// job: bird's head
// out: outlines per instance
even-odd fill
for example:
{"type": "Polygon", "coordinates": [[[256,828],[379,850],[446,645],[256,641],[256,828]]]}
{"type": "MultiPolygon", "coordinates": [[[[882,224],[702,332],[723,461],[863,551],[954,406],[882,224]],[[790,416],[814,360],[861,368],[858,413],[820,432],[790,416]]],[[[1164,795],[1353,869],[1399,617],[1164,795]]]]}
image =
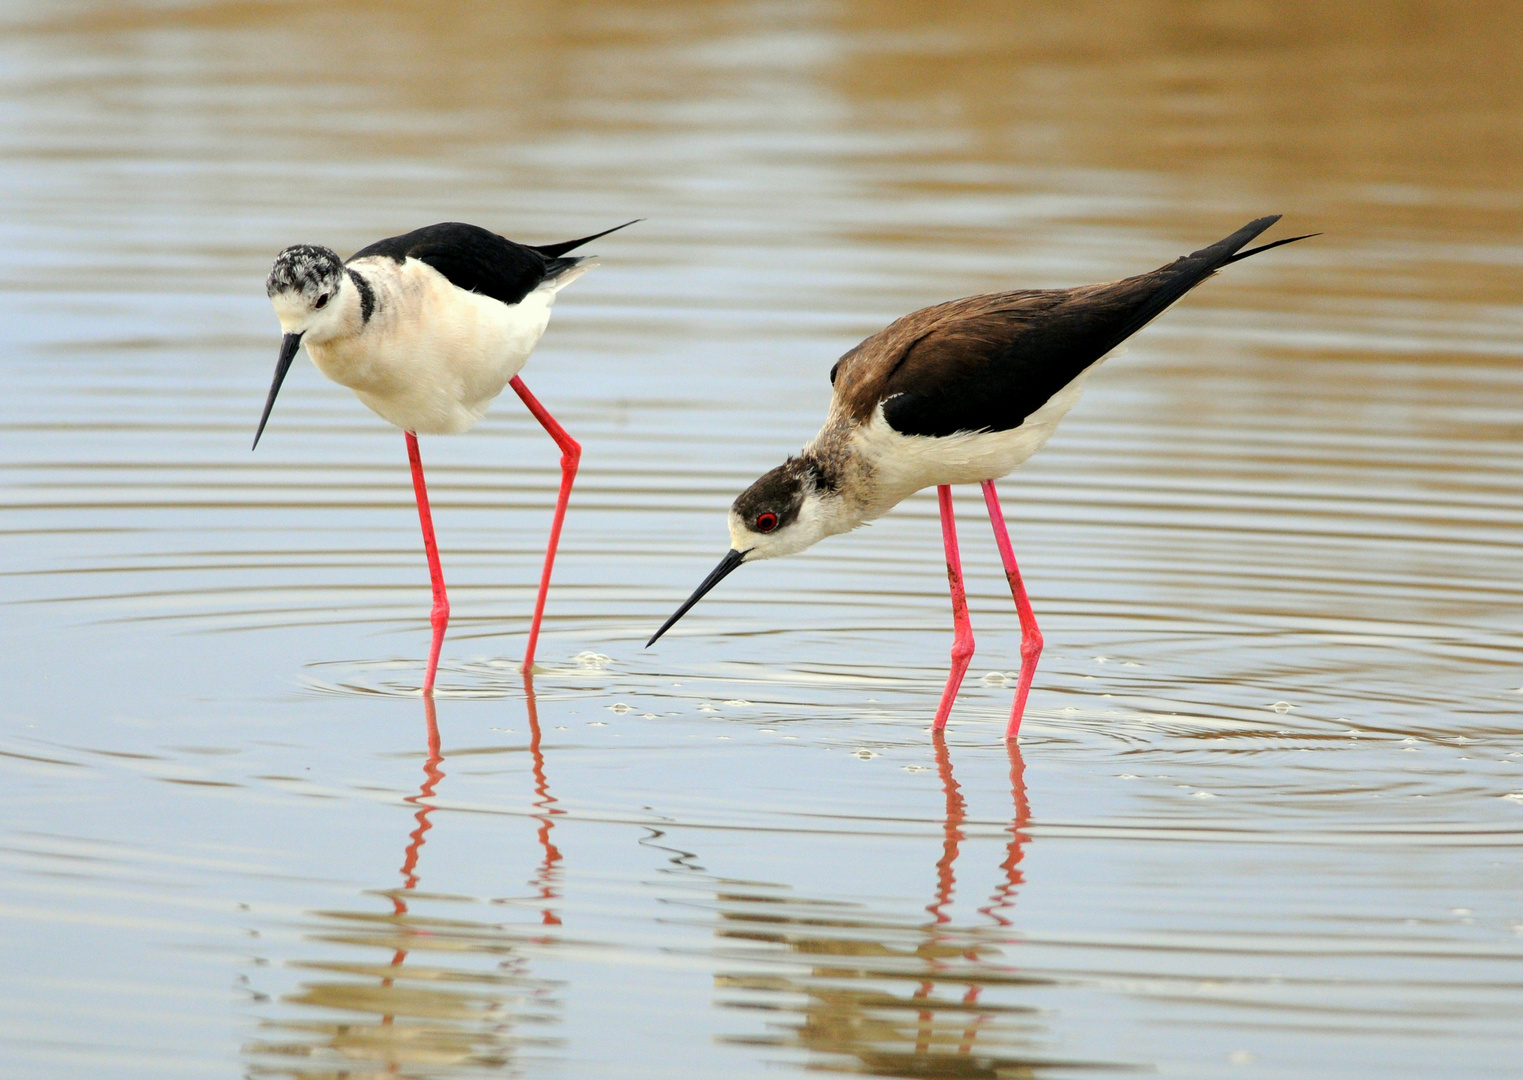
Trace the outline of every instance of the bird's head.
{"type": "Polygon", "coordinates": [[[345,284],[345,271],[341,258],[329,248],[311,245],[296,245],[279,252],[266,282],[266,291],[283,329],[283,337],[274,377],[254,441],[256,448],[286,374],[304,338],[310,342],[319,342],[336,336],[344,330],[343,304],[334,302],[345,284]]]}
{"type": "Polygon", "coordinates": [[[799,552],[827,536],[850,529],[861,520],[848,515],[833,481],[818,464],[805,457],[791,459],[760,477],[735,500],[729,512],[730,551],[688,599],[646,644],[653,644],[714,586],[741,564],[799,552]]]}
{"type": "Polygon", "coordinates": [[[728,522],[732,549],[742,551],[745,563],[801,552],[834,531],[828,527],[833,516],[825,512],[827,500],[835,495],[834,487],[817,466],[805,458],[790,458],[787,462],[767,472],[737,497],[730,509],[728,522]]]}
{"type": "Polygon", "coordinates": [[[335,252],[326,247],[310,245],[294,245],[279,252],[266,282],[266,290],[285,334],[310,335],[315,339],[337,330],[342,322],[338,305],[330,303],[338,296],[345,279],[344,263],[335,252]]]}

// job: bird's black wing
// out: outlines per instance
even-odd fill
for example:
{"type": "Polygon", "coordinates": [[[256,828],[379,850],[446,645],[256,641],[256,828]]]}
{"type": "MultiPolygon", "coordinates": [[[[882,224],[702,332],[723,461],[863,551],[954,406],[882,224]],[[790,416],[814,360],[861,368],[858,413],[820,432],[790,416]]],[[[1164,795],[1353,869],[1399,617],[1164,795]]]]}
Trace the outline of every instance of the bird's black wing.
{"type": "Polygon", "coordinates": [[[1240,251],[1279,217],[1260,218],[1222,240],[1146,275],[1077,289],[997,294],[958,301],[906,317],[895,337],[899,355],[871,385],[851,388],[861,400],[853,411],[865,415],[881,400],[889,425],[906,435],[947,436],[961,431],[1012,430],[1088,368],[1222,266],[1299,237],[1240,251]]]}
{"type": "Polygon", "coordinates": [[[445,277],[456,287],[490,297],[508,305],[516,304],[548,278],[556,276],[579,260],[548,257],[537,249],[510,241],[486,229],[464,223],[448,222],[433,225],[373,243],[351,256],[349,262],[368,257],[388,257],[400,263],[410,257],[426,263],[445,277]]]}

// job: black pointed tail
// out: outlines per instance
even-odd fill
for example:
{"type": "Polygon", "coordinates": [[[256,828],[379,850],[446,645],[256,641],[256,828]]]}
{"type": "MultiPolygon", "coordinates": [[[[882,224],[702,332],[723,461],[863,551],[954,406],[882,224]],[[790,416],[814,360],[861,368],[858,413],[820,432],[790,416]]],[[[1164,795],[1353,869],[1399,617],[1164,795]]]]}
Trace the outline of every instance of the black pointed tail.
{"type": "Polygon", "coordinates": [[[620,230],[644,220],[645,219],[634,219],[623,224],[583,238],[545,245],[535,246],[534,250],[551,259],[557,258],[592,241],[620,230]]]}
{"type": "Polygon", "coordinates": [[[1269,243],[1242,252],[1243,247],[1279,220],[1281,215],[1270,215],[1252,221],[1226,238],[1196,251],[1150,273],[1116,284],[1119,289],[1141,288],[1140,300],[1113,329],[1108,341],[1097,355],[1103,355],[1122,343],[1192,289],[1226,265],[1270,249],[1318,234],[1308,234],[1269,243]]]}

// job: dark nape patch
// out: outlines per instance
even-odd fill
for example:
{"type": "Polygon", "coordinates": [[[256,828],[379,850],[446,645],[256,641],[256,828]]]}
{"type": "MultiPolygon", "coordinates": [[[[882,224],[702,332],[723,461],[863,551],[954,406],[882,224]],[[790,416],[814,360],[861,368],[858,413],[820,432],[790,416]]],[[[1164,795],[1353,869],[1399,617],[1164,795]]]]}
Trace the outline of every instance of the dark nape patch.
{"type": "Polygon", "coordinates": [[[816,490],[824,493],[835,494],[839,489],[840,484],[838,474],[821,459],[807,456],[800,459],[807,465],[816,490]]]}
{"type": "Polygon", "coordinates": [[[353,269],[347,269],[348,276],[354,284],[359,292],[362,311],[362,324],[368,323],[375,309],[375,293],[367,281],[353,269]]]}

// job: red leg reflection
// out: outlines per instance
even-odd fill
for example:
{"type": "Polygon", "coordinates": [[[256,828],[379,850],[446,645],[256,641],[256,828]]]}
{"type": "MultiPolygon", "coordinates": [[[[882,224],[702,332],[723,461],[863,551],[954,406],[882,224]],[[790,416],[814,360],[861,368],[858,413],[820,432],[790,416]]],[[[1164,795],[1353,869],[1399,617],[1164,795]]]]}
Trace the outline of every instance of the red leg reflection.
{"type": "MultiPolygon", "coordinates": [[[[934,926],[943,926],[952,920],[946,909],[955,895],[955,865],[964,835],[961,827],[966,815],[966,803],[952,772],[952,766],[943,730],[937,728],[931,733],[938,771],[945,799],[943,851],[936,865],[937,875],[936,899],[925,909],[933,916],[934,926]]],[[[936,1014],[934,1010],[922,1010],[918,1015],[916,1054],[927,1054],[933,1045],[936,1014]]],[[[936,967],[943,966],[939,954],[940,934],[932,934],[923,948],[923,958],[936,967]]],[[[916,999],[928,999],[935,988],[935,979],[924,981],[912,997],[916,999]]]]}
{"type": "Polygon", "coordinates": [[[561,925],[561,920],[549,904],[558,899],[556,866],[562,859],[562,855],[551,839],[553,816],[566,812],[553,807],[557,800],[549,793],[545,762],[541,747],[541,732],[531,675],[526,672],[524,677],[528,718],[530,729],[530,748],[537,800],[535,805],[544,811],[543,815],[535,815],[539,822],[538,839],[544,854],[540,867],[531,883],[547,906],[541,912],[543,925],[561,925]]]}
{"type": "Polygon", "coordinates": [[[974,640],[969,619],[958,548],[950,487],[944,485],[937,488],[955,629],[953,646],[951,652],[951,668],[933,725],[933,732],[941,732],[946,724],[954,701],[974,651],[974,640]]]}
{"type": "Polygon", "coordinates": [[[1009,830],[1011,834],[1005,859],[1000,865],[1006,876],[994,893],[989,904],[979,910],[1002,926],[1010,926],[1012,922],[1001,913],[1013,905],[1015,891],[1024,879],[1019,867],[1024,855],[1024,847],[1031,837],[1023,831],[1030,819],[1030,811],[1024,780],[1024,763],[1018,743],[1010,739],[1006,744],[1010,762],[1010,777],[1014,814],[1009,830]]]}
{"type": "Polygon", "coordinates": [[[433,632],[429,659],[423,684],[423,695],[430,695],[433,690],[443,638],[448,622],[450,610],[433,528],[430,509],[416,435],[407,431],[406,439],[416,499],[429,567],[433,596],[433,606],[430,619],[433,632]]]}
{"type": "MultiPolygon", "coordinates": [[[[439,767],[443,760],[435,706],[432,697],[424,697],[428,753],[424,766],[425,780],[417,794],[404,800],[419,806],[415,818],[417,826],[410,835],[401,870],[403,884],[401,890],[392,894],[395,916],[402,916],[408,914],[408,906],[402,893],[415,888],[418,882],[416,870],[426,834],[432,827],[429,816],[435,808],[422,802],[424,799],[433,798],[436,786],[446,776],[439,767]]],[[[407,949],[396,949],[390,964],[395,967],[403,964],[408,954],[407,949]]],[[[387,1015],[382,1018],[382,1025],[391,1025],[394,1016],[387,1015]]],[[[391,978],[382,979],[382,987],[389,988],[394,984],[391,978]]]]}
{"type": "Polygon", "coordinates": [[[943,854],[937,865],[937,899],[925,909],[932,914],[937,924],[946,924],[951,918],[944,910],[951,901],[955,891],[955,864],[964,835],[961,826],[966,814],[966,803],[960,792],[960,788],[953,775],[951,763],[943,732],[935,731],[932,737],[938,771],[946,802],[944,825],[943,854]]]}
{"type": "Polygon", "coordinates": [[[1043,640],[1023,584],[1010,541],[993,480],[987,480],[981,483],[995,537],[1017,609],[1022,631],[1020,652],[1022,659],[1017,692],[1004,738],[1012,741],[1016,739],[1027,699],[1042,648],[1043,640]]]}
{"type": "Polygon", "coordinates": [[[509,384],[562,450],[561,466],[562,475],[523,665],[523,672],[531,673],[552,571],[571,490],[577,471],[581,453],[581,448],[531,393],[519,377],[514,376],[509,384]]]}

